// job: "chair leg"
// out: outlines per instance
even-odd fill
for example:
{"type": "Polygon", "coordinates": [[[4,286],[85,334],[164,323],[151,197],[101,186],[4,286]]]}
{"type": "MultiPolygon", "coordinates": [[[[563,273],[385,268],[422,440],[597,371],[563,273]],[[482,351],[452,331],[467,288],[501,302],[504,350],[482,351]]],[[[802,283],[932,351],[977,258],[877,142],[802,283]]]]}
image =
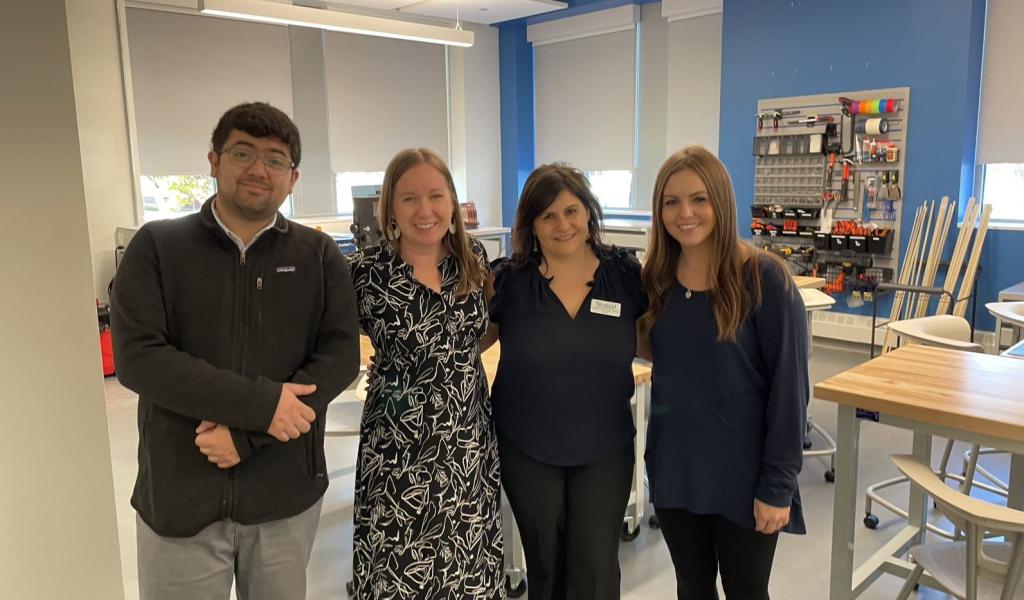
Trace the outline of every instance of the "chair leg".
{"type": "Polygon", "coordinates": [[[923,567],[919,565],[915,565],[915,567],[908,577],[904,585],[895,598],[895,600],[906,600],[917,584],[924,571],[923,567]]]}
{"type": "Polygon", "coordinates": [[[1013,553],[1010,561],[1008,565],[1007,573],[1004,582],[1004,588],[1000,596],[1000,600],[1009,600],[1015,597],[1017,588],[1021,578],[1024,559],[1024,534],[1018,533],[1013,536],[1013,553]]]}
{"type": "Polygon", "coordinates": [[[971,446],[970,455],[970,460],[968,461],[963,480],[960,487],[961,493],[969,496],[973,485],[980,453],[980,445],[976,444],[971,446]]]}
{"type": "Polygon", "coordinates": [[[946,442],[941,460],[939,464],[939,478],[943,481],[947,480],[948,466],[953,448],[954,440],[950,438],[946,442]]]}

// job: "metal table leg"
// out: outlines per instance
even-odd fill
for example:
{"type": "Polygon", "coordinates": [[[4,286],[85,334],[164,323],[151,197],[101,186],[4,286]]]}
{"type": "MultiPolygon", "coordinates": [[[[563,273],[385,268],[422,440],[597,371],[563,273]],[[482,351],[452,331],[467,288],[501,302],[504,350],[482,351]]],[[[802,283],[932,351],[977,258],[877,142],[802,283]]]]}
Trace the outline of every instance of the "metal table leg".
{"type": "Polygon", "coordinates": [[[837,430],[836,478],[834,492],[834,501],[829,600],[846,600],[853,598],[854,542],[856,515],[856,493],[860,424],[853,407],[839,405],[838,409],[837,430]]]}

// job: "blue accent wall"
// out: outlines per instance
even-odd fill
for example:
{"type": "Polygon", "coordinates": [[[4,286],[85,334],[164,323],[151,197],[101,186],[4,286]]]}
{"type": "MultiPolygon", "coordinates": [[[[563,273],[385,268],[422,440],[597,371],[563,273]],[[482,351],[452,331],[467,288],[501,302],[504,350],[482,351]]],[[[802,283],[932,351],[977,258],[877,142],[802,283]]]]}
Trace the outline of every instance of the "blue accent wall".
{"type": "Polygon", "coordinates": [[[502,224],[511,227],[514,223],[519,192],[534,166],[534,66],[532,45],[526,41],[526,22],[517,22],[499,26],[499,65],[501,149],[502,195],[502,224]]]}
{"type": "MultiPolygon", "coordinates": [[[[863,0],[859,3],[805,0],[724,0],[720,135],[719,154],[733,177],[739,206],[741,232],[745,232],[753,188],[753,158],[750,150],[757,99],[905,86],[911,88],[905,175],[901,257],[904,253],[915,210],[924,201],[949,196],[960,201],[961,211],[973,188],[986,0],[863,0]]],[[[500,57],[503,223],[512,225],[520,188],[534,165],[533,70],[532,47],[526,40],[526,25],[626,4],[626,0],[576,0],[565,10],[500,24],[500,57]]],[[[989,230],[979,281],[979,302],[995,301],[999,290],[1024,280],[1024,264],[1013,255],[1024,238],[1023,232],[989,230]]],[[[994,321],[980,307],[978,328],[992,330],[994,321]]],[[[870,314],[870,306],[849,310],[841,300],[836,310],[870,314]]],[[[948,256],[957,232],[953,231],[946,250],[948,256]]],[[[878,313],[888,315],[889,305],[887,300],[878,313]]]]}
{"type": "MultiPolygon", "coordinates": [[[[753,189],[753,159],[751,148],[757,99],[906,86],[911,88],[905,172],[901,256],[905,253],[915,209],[924,201],[948,196],[963,202],[972,194],[983,44],[985,0],[863,0],[859,2],[812,2],[808,0],[725,0],[723,14],[723,48],[719,154],[732,176],[739,205],[741,231],[745,230],[753,189]]],[[[979,292],[982,303],[994,299],[998,287],[1012,284],[1021,275],[1002,272],[1002,268],[985,264],[979,292]]],[[[992,329],[992,322],[982,308],[978,315],[979,328],[992,329]]],[[[841,298],[836,310],[870,314],[870,306],[848,310],[841,298]]],[[[993,246],[1002,245],[1003,231],[989,237],[993,246]]],[[[888,315],[889,305],[887,300],[878,313],[888,315]]],[[[955,230],[946,248],[949,254],[955,230]]]]}

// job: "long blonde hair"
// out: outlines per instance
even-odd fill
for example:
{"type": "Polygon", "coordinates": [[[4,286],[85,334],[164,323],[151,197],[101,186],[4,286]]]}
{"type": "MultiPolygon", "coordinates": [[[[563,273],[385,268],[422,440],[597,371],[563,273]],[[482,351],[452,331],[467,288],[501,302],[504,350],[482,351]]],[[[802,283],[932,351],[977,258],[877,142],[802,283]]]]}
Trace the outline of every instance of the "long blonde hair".
{"type": "Polygon", "coordinates": [[[378,206],[378,220],[383,236],[397,253],[399,249],[397,238],[394,234],[391,224],[394,219],[393,199],[398,180],[409,170],[425,163],[441,173],[447,183],[453,206],[454,233],[449,231],[444,238],[449,250],[456,260],[459,270],[459,279],[456,294],[462,296],[481,289],[486,275],[478,257],[473,252],[471,243],[465,229],[452,176],[445,162],[433,151],[427,148],[410,148],[400,152],[391,160],[386,169],[378,206]]]}
{"type": "Polygon", "coordinates": [[[689,146],[669,156],[657,174],[653,194],[653,219],[650,239],[642,272],[642,282],[649,299],[649,308],[639,320],[640,331],[647,336],[660,315],[668,293],[676,282],[678,262],[682,251],[679,243],[667,232],[662,217],[665,188],[670,177],[677,172],[689,170],[696,174],[704,184],[714,213],[715,221],[711,237],[710,287],[708,291],[717,324],[719,341],[734,341],[742,323],[752,309],[760,305],[762,298],[762,283],[759,266],[761,259],[780,263],[777,258],[747,245],[738,238],[736,202],[730,178],[725,167],[716,156],[701,146],[689,146]],[[751,273],[752,289],[748,292],[745,282],[747,272],[751,273]]]}

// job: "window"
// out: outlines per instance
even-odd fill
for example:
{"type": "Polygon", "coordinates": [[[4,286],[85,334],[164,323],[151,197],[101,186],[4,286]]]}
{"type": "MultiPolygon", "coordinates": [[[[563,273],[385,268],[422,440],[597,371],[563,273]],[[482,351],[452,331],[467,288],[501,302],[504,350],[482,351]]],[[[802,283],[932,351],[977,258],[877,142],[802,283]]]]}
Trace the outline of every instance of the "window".
{"type": "Polygon", "coordinates": [[[143,222],[161,219],[178,217],[197,212],[205,201],[214,193],[215,180],[209,176],[195,175],[180,175],[176,176],[141,176],[141,184],[144,211],[143,222]]]}
{"type": "Polygon", "coordinates": [[[996,163],[985,165],[983,172],[982,188],[981,197],[983,202],[992,206],[991,221],[996,222],[1015,222],[1024,224],[1024,163],[996,163]]]}
{"type": "Polygon", "coordinates": [[[602,171],[584,171],[590,182],[591,189],[601,206],[606,209],[627,209],[631,207],[632,185],[633,173],[627,170],[606,170],[602,171]]]}
{"type": "MultiPolygon", "coordinates": [[[[143,222],[178,217],[198,212],[204,202],[216,192],[216,180],[212,177],[200,175],[179,175],[177,176],[141,176],[141,185],[143,200],[143,222]]],[[[279,210],[286,217],[292,217],[292,195],[288,195],[279,210]]]]}
{"type": "Polygon", "coordinates": [[[384,171],[373,171],[369,172],[339,172],[335,174],[336,183],[337,213],[340,215],[352,215],[353,211],[353,202],[352,187],[366,185],[382,185],[384,177],[384,171]]]}

